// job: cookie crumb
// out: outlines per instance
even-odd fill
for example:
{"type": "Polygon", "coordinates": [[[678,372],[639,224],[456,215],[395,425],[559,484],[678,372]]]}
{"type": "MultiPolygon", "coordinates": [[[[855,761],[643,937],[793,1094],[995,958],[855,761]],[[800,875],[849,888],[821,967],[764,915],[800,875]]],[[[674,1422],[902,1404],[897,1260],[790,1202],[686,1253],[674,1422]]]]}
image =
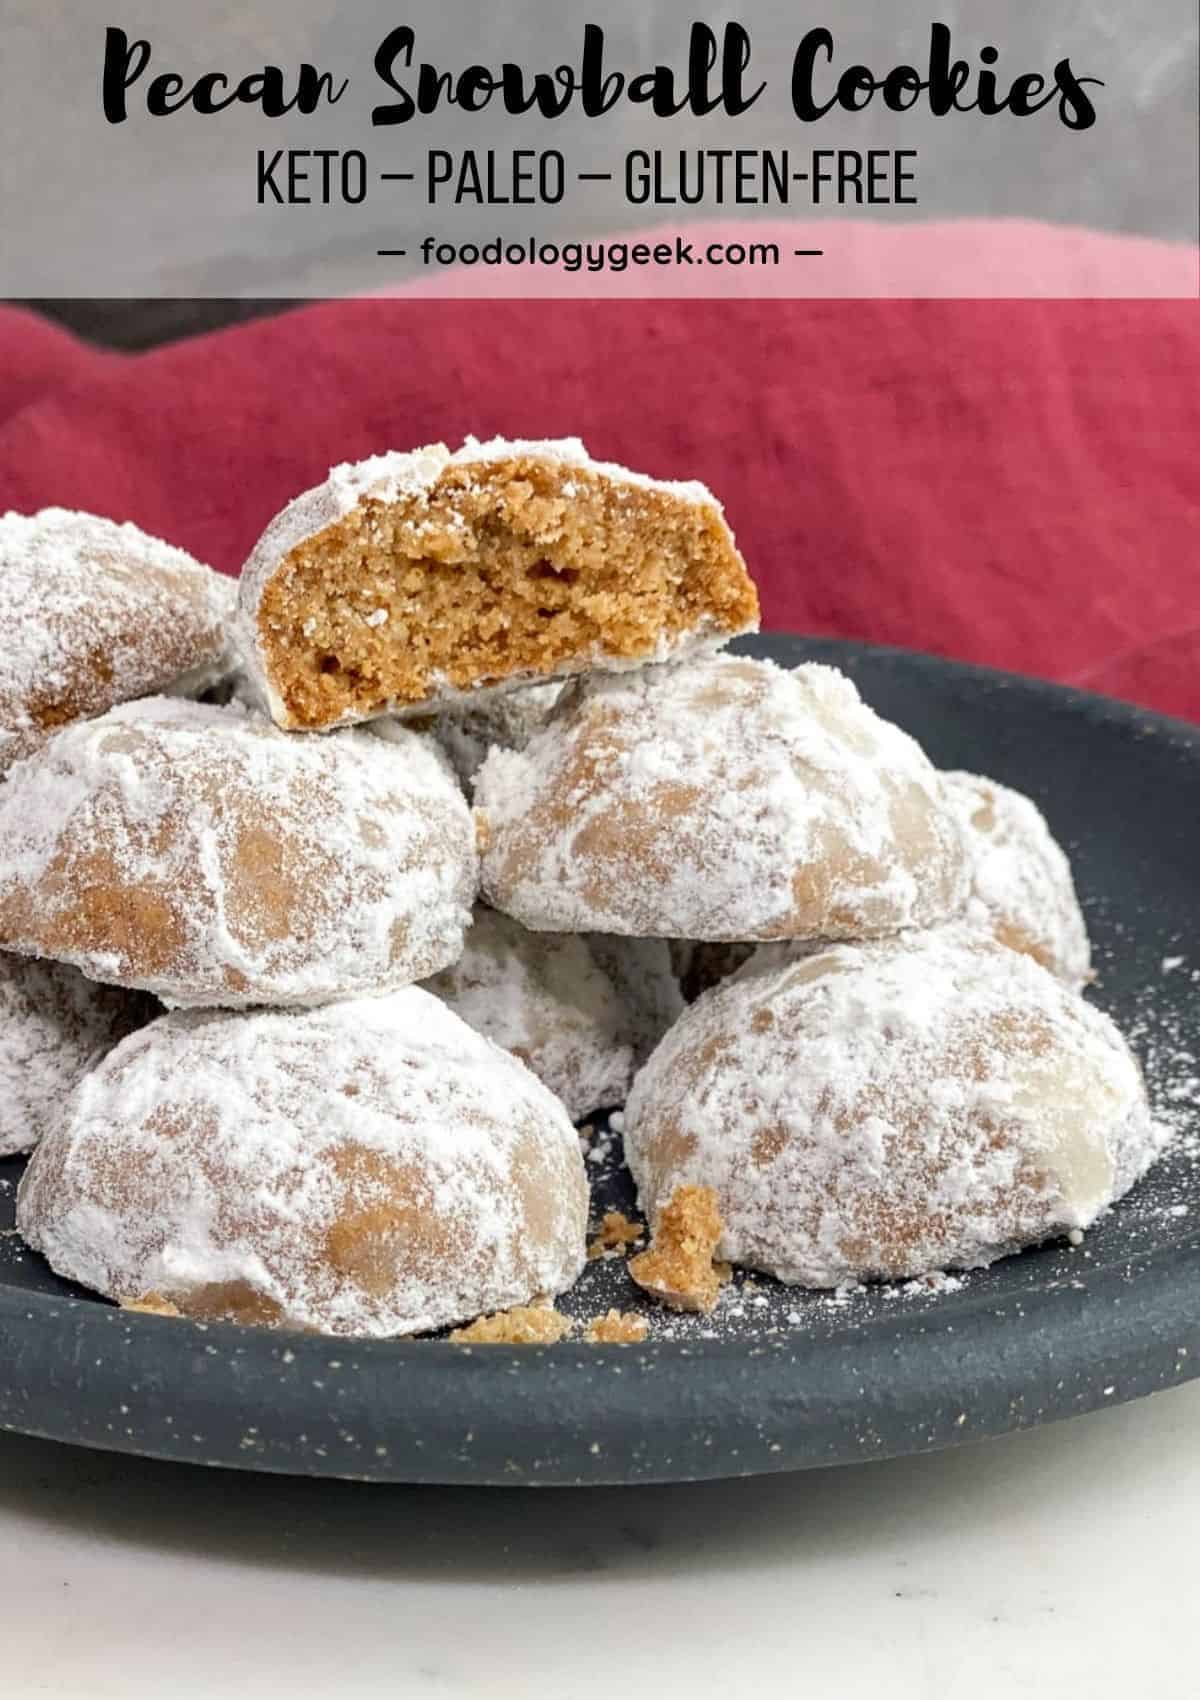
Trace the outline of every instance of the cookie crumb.
{"type": "Polygon", "coordinates": [[[622,1344],[634,1344],[644,1341],[648,1332],[648,1324],[645,1319],[633,1313],[623,1313],[611,1308],[605,1315],[593,1318],[587,1328],[584,1338],[588,1343],[622,1344]]]}
{"type": "Polygon", "coordinates": [[[573,1327],[572,1320],[551,1306],[519,1306],[506,1311],[481,1316],[471,1323],[451,1332],[449,1339],[455,1343],[512,1345],[551,1344],[562,1340],[573,1327]]]}
{"type": "Polygon", "coordinates": [[[120,1300],[120,1308],[130,1311],[167,1317],[179,1318],[183,1315],[179,1308],[154,1290],[135,1300],[120,1300]]]}
{"type": "Polygon", "coordinates": [[[713,1254],[721,1236],[722,1226],[715,1190],[704,1186],[679,1186],[661,1212],[651,1246],[631,1259],[627,1266],[630,1274],[639,1285],[673,1309],[710,1313],[714,1309],[721,1286],[730,1278],[729,1265],[715,1262],[713,1254]]]}
{"type": "Polygon", "coordinates": [[[588,1244],[587,1257],[591,1260],[622,1253],[629,1247],[638,1244],[646,1238],[645,1225],[629,1220],[622,1211],[607,1211],[603,1217],[595,1238],[588,1244]]]}

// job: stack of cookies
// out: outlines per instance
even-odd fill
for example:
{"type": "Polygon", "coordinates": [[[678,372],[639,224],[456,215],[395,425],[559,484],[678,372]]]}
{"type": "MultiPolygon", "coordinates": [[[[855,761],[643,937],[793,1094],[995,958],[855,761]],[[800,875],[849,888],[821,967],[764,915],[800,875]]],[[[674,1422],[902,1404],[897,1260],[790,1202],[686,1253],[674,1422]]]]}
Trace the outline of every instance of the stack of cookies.
{"type": "Polygon", "coordinates": [[[589,1194],[573,1120],[623,1104],[627,1155],[655,1242],[630,1270],[667,1304],[711,1307],[729,1262],[816,1287],[983,1263],[1051,1235],[1085,1228],[1146,1169],[1161,1146],[1136,1063],[1110,1020],[1083,1000],[1090,953],[1066,858],[1030,800],[970,774],[939,774],[913,740],[866,708],[850,681],[828,666],[785,669],[722,651],[758,621],[755,591],[718,504],[702,485],[659,482],[589,458],[579,442],[467,442],[340,467],[271,522],[234,587],[185,555],[126,526],[57,511],[0,521],[11,636],[0,674],[0,990],[7,1012],[0,1150],[36,1149],[20,1186],[18,1226],[59,1272],[123,1303],[290,1328],[379,1336],[419,1333],[552,1298],[575,1282],[585,1257],[589,1194]]]}

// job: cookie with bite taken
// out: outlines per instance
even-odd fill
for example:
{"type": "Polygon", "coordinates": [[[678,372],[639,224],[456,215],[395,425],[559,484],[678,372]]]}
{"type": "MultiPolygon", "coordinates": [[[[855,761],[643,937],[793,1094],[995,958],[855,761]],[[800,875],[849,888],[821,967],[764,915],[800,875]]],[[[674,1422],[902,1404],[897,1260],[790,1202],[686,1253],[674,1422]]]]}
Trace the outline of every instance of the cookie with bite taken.
{"type": "Polygon", "coordinates": [[[423,713],[488,692],[601,668],[624,668],[712,647],[757,626],[758,598],[718,502],[702,484],[660,481],[590,457],[579,440],[468,442],[453,453],[442,444],[335,468],[324,483],[294,500],[267,528],[243,570],[239,606],[240,642],[251,677],[280,727],[309,730],[394,713],[423,713]]]}

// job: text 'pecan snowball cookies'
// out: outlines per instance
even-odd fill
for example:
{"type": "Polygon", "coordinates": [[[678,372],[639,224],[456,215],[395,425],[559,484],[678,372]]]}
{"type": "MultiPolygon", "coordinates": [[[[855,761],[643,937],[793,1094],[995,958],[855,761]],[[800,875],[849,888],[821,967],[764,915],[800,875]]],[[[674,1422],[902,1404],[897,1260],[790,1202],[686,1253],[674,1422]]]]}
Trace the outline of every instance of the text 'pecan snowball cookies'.
{"type": "Polygon", "coordinates": [[[661,482],[591,458],[577,439],[539,442],[497,440],[483,444],[470,440],[453,454],[443,444],[336,467],[324,484],[294,500],[269,526],[243,570],[240,595],[242,647],[278,725],[307,730],[439,703],[486,688],[606,667],[638,665],[756,628],[757,596],[715,497],[701,484],[661,482]]]}
{"type": "Polygon", "coordinates": [[[832,668],[811,664],[788,671],[764,661],[720,655],[620,676],[594,675],[573,685],[523,751],[491,750],[476,779],[486,899],[532,929],[601,931],[696,940],[757,940],[882,934],[943,920],[966,899],[966,863],[961,834],[941,795],[938,776],[913,739],[866,708],[850,680],[832,668]]]}
{"type": "Polygon", "coordinates": [[[476,1034],[434,998],[410,987],[398,993],[309,1011],[173,1012],[127,1040],[81,1083],[59,1123],[32,1158],[17,1200],[20,1231],[59,1273],[120,1301],[164,1300],[185,1315],[343,1334],[382,1336],[419,1332],[561,1291],[577,1277],[584,1260],[587,1188],[576,1134],[562,1107],[521,1064],[476,1034]]]}
{"type": "Polygon", "coordinates": [[[964,772],[942,774],[943,791],[963,830],[972,872],[972,916],[1002,943],[1027,954],[1077,989],[1091,978],[1090,944],[1067,856],[1051,834],[1044,817],[1031,799],[990,779],[964,772]]]}
{"type": "Polygon", "coordinates": [[[638,1022],[584,938],[575,935],[535,934],[495,911],[480,906],[458,961],[424,983],[470,1026],[519,1058],[563,1103],[574,1120],[598,1109],[623,1103],[637,1063],[638,1022]]]}
{"type": "Polygon", "coordinates": [[[718,1256],[795,1283],[825,1288],[858,1279],[909,1277],[947,1267],[977,1267],[1062,1231],[1085,1228],[1142,1174],[1162,1146],[1137,1064],[1113,1022],[1028,957],[954,927],[893,941],[798,951],[782,965],[749,966],[693,1004],[636,1078],[625,1111],[625,1149],[643,1208],[653,1220],[680,1185],[715,1188],[724,1226],[718,1256]]]}
{"type": "Polygon", "coordinates": [[[216,680],[228,663],[227,630],[236,597],[235,585],[180,550],[129,525],[57,508],[27,516],[10,512],[0,518],[0,582],[5,612],[4,643],[0,658],[0,773],[68,723],[102,714],[115,704],[174,688],[182,690],[216,680]]]}
{"type": "Polygon", "coordinates": [[[5,954],[0,955],[0,1157],[31,1150],[46,1132],[77,1082],[121,1040],[162,1011],[150,996],[92,983],[72,967],[5,954]]]}
{"type": "Polygon", "coordinates": [[[472,816],[443,757],[431,740],[398,730],[387,740],[356,730],[319,738],[288,737],[266,720],[239,710],[157,697],[123,707],[59,733],[38,755],[14,767],[0,790],[0,947],[71,962],[95,979],[147,989],[174,1005],[304,1004],[393,989],[437,971],[458,956],[478,881],[472,816]]]}

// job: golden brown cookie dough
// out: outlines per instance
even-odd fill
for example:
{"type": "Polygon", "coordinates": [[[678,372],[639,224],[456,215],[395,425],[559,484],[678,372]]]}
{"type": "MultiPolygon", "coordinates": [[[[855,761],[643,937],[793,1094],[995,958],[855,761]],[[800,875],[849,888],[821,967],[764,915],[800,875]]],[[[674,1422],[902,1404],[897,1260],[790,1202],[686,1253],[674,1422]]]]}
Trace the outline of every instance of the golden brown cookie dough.
{"type": "Polygon", "coordinates": [[[242,574],[239,619],[244,654],[279,726],[309,729],[444,703],[488,688],[658,660],[756,627],[757,596],[716,499],[700,484],[661,482],[591,458],[579,441],[497,441],[469,441],[453,454],[443,444],[334,468],[326,483],[298,498],[269,525],[242,574]]]}
{"type": "Polygon", "coordinates": [[[644,1241],[647,1232],[643,1223],[631,1221],[623,1212],[610,1210],[604,1214],[599,1228],[588,1244],[587,1254],[589,1261],[616,1255],[627,1256],[631,1249],[644,1241]]]}
{"type": "Polygon", "coordinates": [[[573,1328],[572,1320],[552,1306],[516,1306],[507,1311],[480,1316],[473,1322],[452,1331],[449,1339],[458,1344],[517,1345],[539,1345],[554,1344],[565,1338],[573,1328]]]}
{"type": "Polygon", "coordinates": [[[137,1300],[121,1300],[120,1309],[142,1314],[153,1315],[164,1318],[181,1318],[183,1314],[177,1307],[157,1294],[150,1293],[137,1300]]]}
{"type": "Polygon", "coordinates": [[[606,1314],[592,1318],[585,1331],[584,1338],[587,1343],[628,1345],[640,1343],[646,1339],[648,1332],[648,1321],[634,1313],[623,1313],[611,1308],[606,1314]]]}
{"type": "Polygon", "coordinates": [[[890,941],[787,951],[777,946],[692,1005],[636,1079],[625,1113],[625,1149],[643,1208],[654,1227],[685,1188],[711,1187],[720,1209],[719,1256],[794,1283],[826,1288],[861,1279],[911,1277],[945,1267],[976,1267],[1061,1232],[1086,1228],[1139,1178],[1162,1147],[1137,1064],[1113,1022],[1029,958],[956,926],[890,941]]]}
{"type": "Polygon", "coordinates": [[[19,1230],[59,1273],[121,1302],[175,1306],[182,1315],[340,1334],[386,1336],[421,1332],[563,1291],[582,1269],[588,1198],[577,1137],[561,1106],[529,1073],[419,989],[307,1011],[174,1012],[124,1041],[86,1078],[30,1162],[18,1195],[19,1230]]]}
{"type": "Polygon", "coordinates": [[[37,749],[58,730],[78,720],[98,716],[118,703],[171,689],[186,694],[216,681],[230,664],[227,635],[236,596],[235,585],[176,548],[127,524],[51,507],[31,516],[8,512],[0,518],[0,583],[5,617],[3,650],[0,654],[0,772],[37,749]]]}
{"type": "Polygon", "coordinates": [[[709,1313],[714,1309],[722,1285],[729,1279],[730,1270],[715,1256],[723,1231],[717,1194],[710,1186],[680,1185],[657,1210],[653,1239],[649,1248],[629,1260],[628,1269],[633,1279],[646,1291],[674,1310],[709,1313]]]}

